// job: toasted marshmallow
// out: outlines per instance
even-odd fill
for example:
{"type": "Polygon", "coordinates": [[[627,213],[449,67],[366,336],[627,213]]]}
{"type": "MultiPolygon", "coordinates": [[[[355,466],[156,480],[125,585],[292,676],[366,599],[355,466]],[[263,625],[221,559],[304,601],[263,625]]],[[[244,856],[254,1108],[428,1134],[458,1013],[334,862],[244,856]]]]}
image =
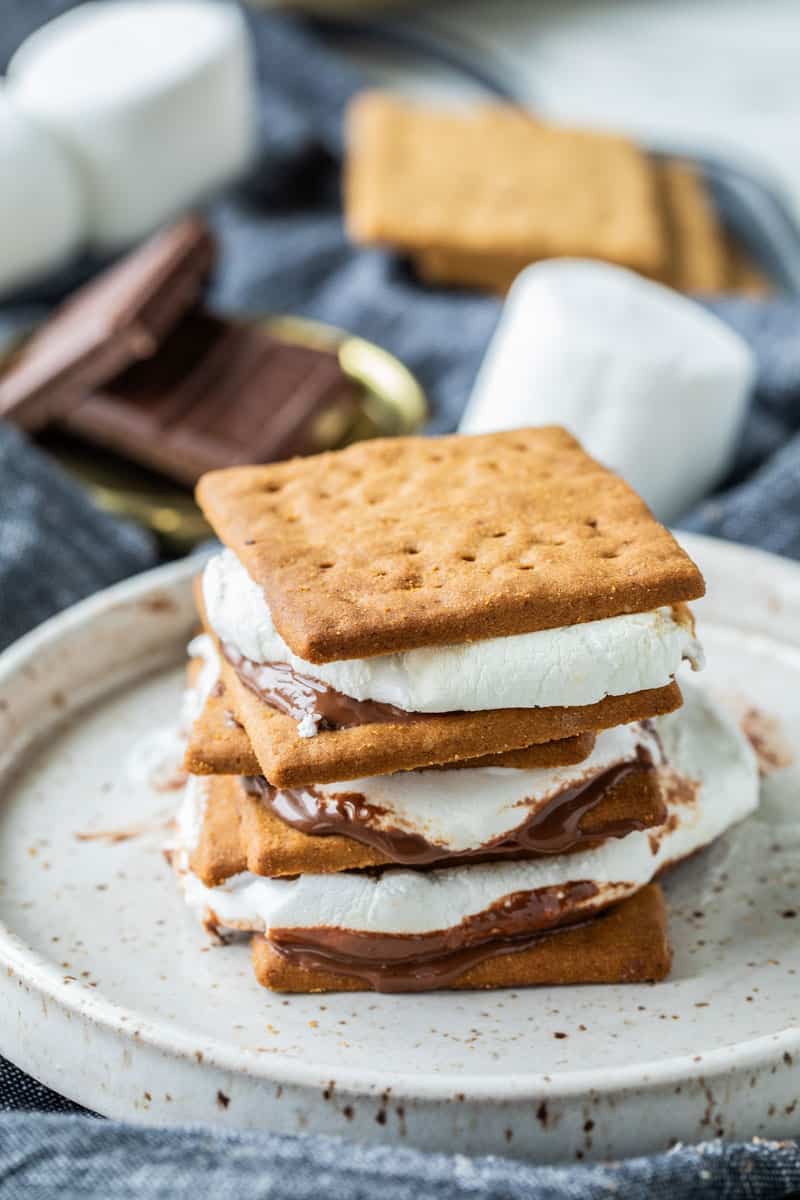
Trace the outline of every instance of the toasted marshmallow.
{"type": "MultiPolygon", "coordinates": [[[[271,880],[245,871],[215,888],[207,888],[188,868],[188,857],[199,828],[196,806],[202,803],[203,781],[187,788],[179,828],[179,851],[176,861],[187,902],[204,917],[210,909],[222,926],[247,930],[340,928],[374,933],[417,934],[446,930],[499,905],[509,896],[588,881],[596,885],[596,895],[575,898],[570,916],[598,909],[639,891],[663,869],[700,850],[755,810],[758,800],[758,770],[753,750],[735,722],[698,689],[690,688],[683,709],[655,721],[666,757],[665,785],[678,778],[686,787],[667,786],[669,819],[660,831],[635,832],[584,852],[526,861],[484,863],[422,872],[391,868],[377,875],[355,872],[271,880]]],[[[467,771],[452,772],[462,778],[467,771]]]]}
{"type": "Polygon", "coordinates": [[[234,553],[227,549],[207,562],[203,577],[203,593],[208,622],[219,640],[255,663],[287,663],[297,673],[311,677],[356,700],[372,700],[420,713],[589,705],[611,695],[624,695],[669,684],[684,658],[700,666],[703,652],[692,630],[677,619],[669,607],[552,629],[449,646],[431,647],[362,659],[312,664],[293,654],[276,630],[262,589],[255,583],[234,553]]]}

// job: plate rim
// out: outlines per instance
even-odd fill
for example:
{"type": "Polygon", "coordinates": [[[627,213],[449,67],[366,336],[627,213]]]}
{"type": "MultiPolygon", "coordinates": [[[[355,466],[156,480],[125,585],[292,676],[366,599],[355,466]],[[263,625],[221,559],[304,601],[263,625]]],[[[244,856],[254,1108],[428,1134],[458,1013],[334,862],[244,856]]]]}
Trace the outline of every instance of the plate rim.
{"type": "MultiPolygon", "coordinates": [[[[658,1088],[703,1078],[712,1079],[733,1068],[744,1070],[800,1053],[800,1023],[744,1041],[731,1043],[707,1052],[602,1069],[569,1070],[556,1073],[531,1073],[488,1078],[476,1073],[426,1075],[377,1071],[337,1063],[336,1086],[340,1093],[373,1095],[384,1091],[390,1078],[393,1097],[427,1101],[452,1101],[455,1089],[469,1101],[520,1101],[545,1095],[569,1098],[588,1093],[604,1095],[637,1088],[658,1088]]],[[[176,1024],[152,1018],[71,982],[65,982],[57,968],[0,921],[0,968],[9,968],[22,983],[69,1011],[128,1039],[136,1038],[169,1055],[193,1060],[201,1043],[206,1064],[267,1082],[319,1089],[328,1085],[331,1067],[272,1055],[265,1059],[252,1050],[238,1049],[206,1034],[187,1033],[176,1024]]],[[[119,605],[135,602],[154,589],[169,590],[186,586],[206,556],[195,554],[127,579],[87,598],[44,622],[0,653],[0,684],[8,680],[36,653],[119,605]]],[[[769,574],[777,586],[795,585],[800,597],[800,563],[759,549],[694,533],[678,532],[679,540],[701,560],[714,556],[742,562],[769,574]]],[[[736,628],[735,619],[724,623],[736,628]]],[[[407,997],[396,998],[400,1005],[407,997]]]]}

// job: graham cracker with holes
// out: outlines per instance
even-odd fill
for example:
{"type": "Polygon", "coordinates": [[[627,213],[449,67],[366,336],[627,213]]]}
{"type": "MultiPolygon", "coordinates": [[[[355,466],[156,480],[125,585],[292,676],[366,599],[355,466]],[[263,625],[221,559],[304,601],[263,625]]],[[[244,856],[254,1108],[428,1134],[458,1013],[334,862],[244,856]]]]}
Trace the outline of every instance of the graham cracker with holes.
{"type": "MultiPolygon", "coordinates": [[[[198,501],[220,539],[236,553],[264,593],[276,627],[296,656],[317,663],[525,633],[670,605],[702,596],[705,587],[698,568],[623,480],[590,458],[570,434],[555,426],[473,436],[383,439],[359,443],[341,451],[264,466],[235,468],[208,473],[197,486],[198,501]]],[[[577,730],[555,730],[549,736],[567,736],[577,730]]]]}
{"type": "MultiPolygon", "coordinates": [[[[617,697],[608,697],[594,705],[570,708],[504,709],[437,715],[420,714],[420,719],[399,724],[380,723],[322,732],[306,739],[298,735],[296,720],[272,708],[242,682],[224,657],[221,661],[221,676],[232,697],[263,775],[275,786],[289,787],[341,781],[470,760],[499,754],[675,711],[682,703],[681,691],[675,681],[665,687],[617,697]]],[[[188,753],[185,762],[190,773],[204,773],[200,768],[204,758],[188,753]]]]}
{"type": "MultiPolygon", "coordinates": [[[[527,948],[499,954],[471,967],[439,989],[456,990],[550,985],[652,982],[666,978],[671,966],[672,954],[668,936],[666,907],[660,886],[652,883],[621,903],[581,925],[542,935],[527,948]]],[[[335,966],[305,966],[280,952],[262,934],[253,936],[253,966],[259,984],[275,991],[302,993],[373,990],[367,982],[337,972],[335,966]]]]}
{"type": "MultiPolygon", "coordinates": [[[[345,835],[309,835],[294,828],[275,815],[261,797],[248,792],[240,778],[235,776],[213,776],[206,781],[207,802],[201,840],[192,862],[193,871],[210,887],[246,868],[254,874],[273,877],[302,874],[325,874],[370,867],[393,865],[395,860],[379,850],[345,835]]],[[[653,771],[639,771],[623,777],[582,819],[579,827],[582,833],[601,839],[619,823],[633,821],[641,828],[661,826],[666,818],[666,809],[659,784],[653,771]]],[[[348,793],[346,784],[339,790],[348,793]]]]}
{"type": "Polygon", "coordinates": [[[413,252],[430,248],[525,258],[529,261],[562,256],[601,258],[643,271],[656,272],[663,266],[665,245],[648,157],[629,139],[612,134],[550,126],[511,105],[482,106],[463,112],[425,107],[385,93],[365,92],[355,98],[347,113],[347,158],[345,180],[345,215],[349,234],[357,243],[386,245],[413,252]]]}
{"type": "MultiPolygon", "coordinates": [[[[241,775],[252,776],[261,774],[262,770],[243,725],[239,722],[225,683],[220,679],[190,731],[185,758],[186,767],[192,774],[241,775]]],[[[452,764],[456,768],[499,766],[523,769],[540,767],[546,768],[576,764],[588,757],[594,748],[595,736],[592,732],[571,737],[452,764]]]]}

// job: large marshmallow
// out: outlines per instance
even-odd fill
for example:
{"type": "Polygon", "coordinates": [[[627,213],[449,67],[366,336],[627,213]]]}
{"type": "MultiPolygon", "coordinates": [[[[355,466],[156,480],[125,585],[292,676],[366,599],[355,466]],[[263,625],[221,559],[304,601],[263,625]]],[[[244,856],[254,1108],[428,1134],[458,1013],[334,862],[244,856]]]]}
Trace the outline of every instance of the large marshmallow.
{"type": "Polygon", "coordinates": [[[64,264],[78,248],[85,235],[85,215],[77,172],[54,138],[45,130],[19,110],[5,88],[0,85],[0,294],[5,294],[64,264]]]}
{"type": "Polygon", "coordinates": [[[628,271],[602,263],[576,260],[556,260],[527,267],[515,281],[481,368],[459,430],[476,433],[541,424],[561,424],[575,434],[592,455],[621,474],[641,494],[659,518],[668,522],[682,514],[718,483],[730,466],[754,377],[753,356],[743,339],[689,298],[628,271]]]}
{"type": "Polygon", "coordinates": [[[412,712],[478,711],[511,707],[554,707],[593,704],[609,695],[629,694],[669,684],[685,657],[700,665],[703,651],[690,629],[677,621],[670,608],[623,615],[550,630],[453,645],[422,648],[370,658],[311,664],[293,654],[276,630],[262,589],[255,583],[234,553],[227,549],[209,560],[203,574],[204,605],[210,626],[220,639],[246,658],[258,663],[287,663],[298,673],[321,681],[352,698],[391,704],[412,712]]]}
{"type": "MultiPolygon", "coordinates": [[[[648,831],[632,833],[621,839],[609,839],[592,850],[525,861],[503,861],[418,872],[402,868],[386,870],[377,875],[355,871],[275,880],[243,872],[217,887],[207,888],[188,868],[188,855],[197,838],[202,821],[203,784],[198,776],[187,790],[178,821],[177,863],[187,903],[201,914],[211,909],[220,925],[247,929],[340,927],[370,932],[417,934],[450,928],[498,903],[513,893],[556,887],[587,880],[596,883],[599,896],[575,904],[575,913],[584,905],[607,904],[637,892],[666,867],[698,851],[754,811],[758,802],[758,770],[753,750],[734,721],[697,689],[687,688],[685,708],[655,722],[673,771],[697,784],[696,796],[690,803],[675,796],[668,800],[669,821],[654,851],[648,831]]],[[[452,775],[469,776],[469,770],[459,770],[452,775]]]]}
{"type": "Polygon", "coordinates": [[[17,103],[65,144],[81,171],[90,219],[92,241],[100,248],[115,248],[143,236],[185,206],[238,174],[247,164],[255,144],[255,91],[249,41],[245,23],[235,5],[214,0],[134,0],[123,3],[86,3],[45,24],[23,43],[9,65],[9,85],[17,103]]]}

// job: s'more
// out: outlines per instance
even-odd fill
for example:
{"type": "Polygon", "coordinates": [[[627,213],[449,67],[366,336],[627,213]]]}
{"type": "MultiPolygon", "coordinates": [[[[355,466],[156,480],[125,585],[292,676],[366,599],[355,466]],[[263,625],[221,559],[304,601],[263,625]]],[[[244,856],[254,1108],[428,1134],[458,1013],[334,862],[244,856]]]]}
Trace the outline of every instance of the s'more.
{"type": "Polygon", "coordinates": [[[413,991],[660,980],[670,970],[671,954],[660,876],[753,811],[758,780],[751,751],[735,724],[695,686],[676,682],[677,673],[703,664],[689,603],[705,591],[700,570],[625,482],[590,458],[571,435],[555,426],[486,435],[378,440],[310,458],[212,472],[199,481],[198,500],[224,547],[207,562],[196,592],[203,631],[192,643],[183,721],[188,779],[179,810],[173,860],[186,900],[209,929],[252,936],[255,978],[276,991],[413,991]]]}

